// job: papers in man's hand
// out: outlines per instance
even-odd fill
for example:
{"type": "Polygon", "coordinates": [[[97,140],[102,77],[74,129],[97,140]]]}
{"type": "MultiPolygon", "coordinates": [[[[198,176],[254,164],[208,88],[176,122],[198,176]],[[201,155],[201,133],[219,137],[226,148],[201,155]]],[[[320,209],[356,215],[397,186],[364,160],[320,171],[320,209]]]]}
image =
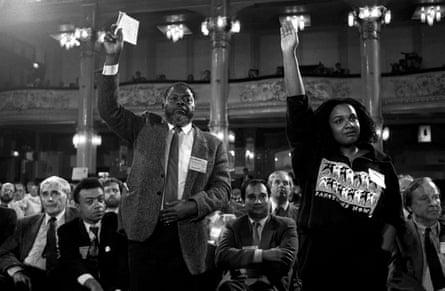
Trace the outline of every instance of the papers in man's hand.
{"type": "Polygon", "coordinates": [[[122,29],[123,39],[123,41],[127,42],[136,46],[137,42],[138,31],[139,25],[139,21],[129,16],[124,12],[119,11],[119,15],[116,23],[117,25],[115,32],[120,28],[122,29]]]}

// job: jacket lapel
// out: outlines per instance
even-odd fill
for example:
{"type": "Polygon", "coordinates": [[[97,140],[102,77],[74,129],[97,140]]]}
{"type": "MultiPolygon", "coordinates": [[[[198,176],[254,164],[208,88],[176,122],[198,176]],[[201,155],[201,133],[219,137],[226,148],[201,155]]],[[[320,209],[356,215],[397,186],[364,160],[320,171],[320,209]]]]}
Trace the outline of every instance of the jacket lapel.
{"type": "Polygon", "coordinates": [[[23,245],[21,254],[24,260],[31,250],[32,247],[37,237],[37,235],[41,226],[41,225],[44,221],[45,214],[41,214],[40,216],[36,216],[34,220],[29,224],[29,229],[24,229],[23,245]]]}
{"type": "MultiPolygon", "coordinates": [[[[191,157],[194,157],[208,161],[208,146],[207,141],[200,130],[195,126],[193,124],[194,132],[194,137],[192,149],[191,153],[191,157]]],[[[197,177],[199,172],[189,169],[187,172],[186,182],[184,187],[183,198],[187,198],[194,194],[192,192],[192,188],[197,177]]]]}
{"type": "Polygon", "coordinates": [[[413,265],[415,273],[417,278],[422,278],[423,274],[424,262],[423,253],[419,234],[416,227],[411,218],[407,223],[407,233],[405,236],[405,240],[406,244],[405,247],[411,249],[413,261],[413,265]]]}
{"type": "Polygon", "coordinates": [[[242,230],[237,233],[240,233],[240,241],[241,245],[238,247],[251,246],[253,242],[253,238],[252,229],[250,222],[247,215],[246,215],[242,217],[244,218],[243,219],[240,224],[240,230],[242,230]]]}
{"type": "Polygon", "coordinates": [[[275,221],[273,216],[269,216],[269,218],[266,222],[262,232],[261,239],[259,247],[261,249],[269,249],[271,246],[272,239],[275,233],[276,226],[275,221]]]}

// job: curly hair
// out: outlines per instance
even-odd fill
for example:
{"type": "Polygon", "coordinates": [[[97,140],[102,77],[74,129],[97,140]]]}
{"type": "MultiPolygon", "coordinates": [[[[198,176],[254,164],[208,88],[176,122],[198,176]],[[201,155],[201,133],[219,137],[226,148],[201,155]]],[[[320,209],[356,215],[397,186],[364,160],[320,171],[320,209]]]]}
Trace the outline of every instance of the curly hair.
{"type": "Polygon", "coordinates": [[[318,140],[323,148],[324,149],[329,150],[338,149],[338,142],[334,139],[329,122],[330,115],[335,106],[342,104],[351,105],[356,111],[360,127],[360,135],[356,145],[371,144],[377,140],[376,127],[374,122],[365,106],[355,99],[349,98],[333,98],[335,99],[330,99],[322,103],[315,112],[315,117],[318,135],[318,140]]]}

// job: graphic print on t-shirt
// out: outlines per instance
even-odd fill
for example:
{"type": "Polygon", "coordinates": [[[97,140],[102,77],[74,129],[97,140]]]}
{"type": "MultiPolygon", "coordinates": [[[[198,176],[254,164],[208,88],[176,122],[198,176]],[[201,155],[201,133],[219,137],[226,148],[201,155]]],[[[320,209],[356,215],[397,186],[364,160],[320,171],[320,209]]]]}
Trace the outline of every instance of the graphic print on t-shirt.
{"type": "Polygon", "coordinates": [[[354,172],[347,164],[328,160],[323,158],[320,165],[315,192],[315,196],[332,200],[337,201],[342,207],[350,209],[354,212],[367,214],[370,218],[371,217],[383,190],[381,186],[377,185],[370,177],[368,172],[360,171],[354,172]]]}

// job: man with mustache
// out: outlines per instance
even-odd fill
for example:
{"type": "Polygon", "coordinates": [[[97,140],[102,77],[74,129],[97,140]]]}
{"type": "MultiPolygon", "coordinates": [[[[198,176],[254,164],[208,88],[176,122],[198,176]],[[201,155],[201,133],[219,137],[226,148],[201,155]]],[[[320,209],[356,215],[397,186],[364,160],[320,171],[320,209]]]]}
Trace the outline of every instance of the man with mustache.
{"type": "Polygon", "coordinates": [[[444,290],[445,286],[445,275],[444,277],[445,263],[444,247],[445,241],[445,226],[438,221],[441,214],[441,208],[440,191],[434,182],[428,177],[421,177],[413,180],[407,187],[403,193],[404,197],[405,207],[411,214],[405,224],[404,232],[400,233],[397,238],[395,257],[390,269],[389,278],[389,290],[402,290],[423,291],[444,290]]]}
{"type": "Polygon", "coordinates": [[[279,216],[292,218],[295,222],[297,221],[298,209],[294,205],[289,202],[289,197],[293,189],[293,183],[292,179],[287,172],[283,171],[275,171],[270,174],[268,180],[268,184],[271,190],[271,206],[272,214],[279,216]]]}
{"type": "Polygon", "coordinates": [[[198,276],[205,271],[208,235],[205,217],[211,212],[221,209],[226,205],[230,191],[230,177],[228,167],[227,153],[222,141],[210,133],[202,131],[192,124],[195,107],[196,94],[187,83],[174,83],[166,89],[162,102],[164,117],[151,113],[139,116],[118,104],[119,87],[118,72],[120,55],[123,48],[122,31],[117,29],[116,33],[107,33],[104,44],[106,54],[104,70],[99,80],[98,110],[102,118],[113,131],[132,145],[134,154],[131,169],[127,181],[129,193],[122,198],[119,213],[124,231],[128,238],[130,290],[146,290],[154,285],[162,290],[197,290],[198,276]]]}
{"type": "Polygon", "coordinates": [[[17,202],[15,201],[14,200],[15,188],[14,184],[8,182],[3,184],[2,183],[0,190],[0,206],[13,209],[16,213],[17,215],[17,219],[20,219],[24,217],[24,213],[17,202]]]}

